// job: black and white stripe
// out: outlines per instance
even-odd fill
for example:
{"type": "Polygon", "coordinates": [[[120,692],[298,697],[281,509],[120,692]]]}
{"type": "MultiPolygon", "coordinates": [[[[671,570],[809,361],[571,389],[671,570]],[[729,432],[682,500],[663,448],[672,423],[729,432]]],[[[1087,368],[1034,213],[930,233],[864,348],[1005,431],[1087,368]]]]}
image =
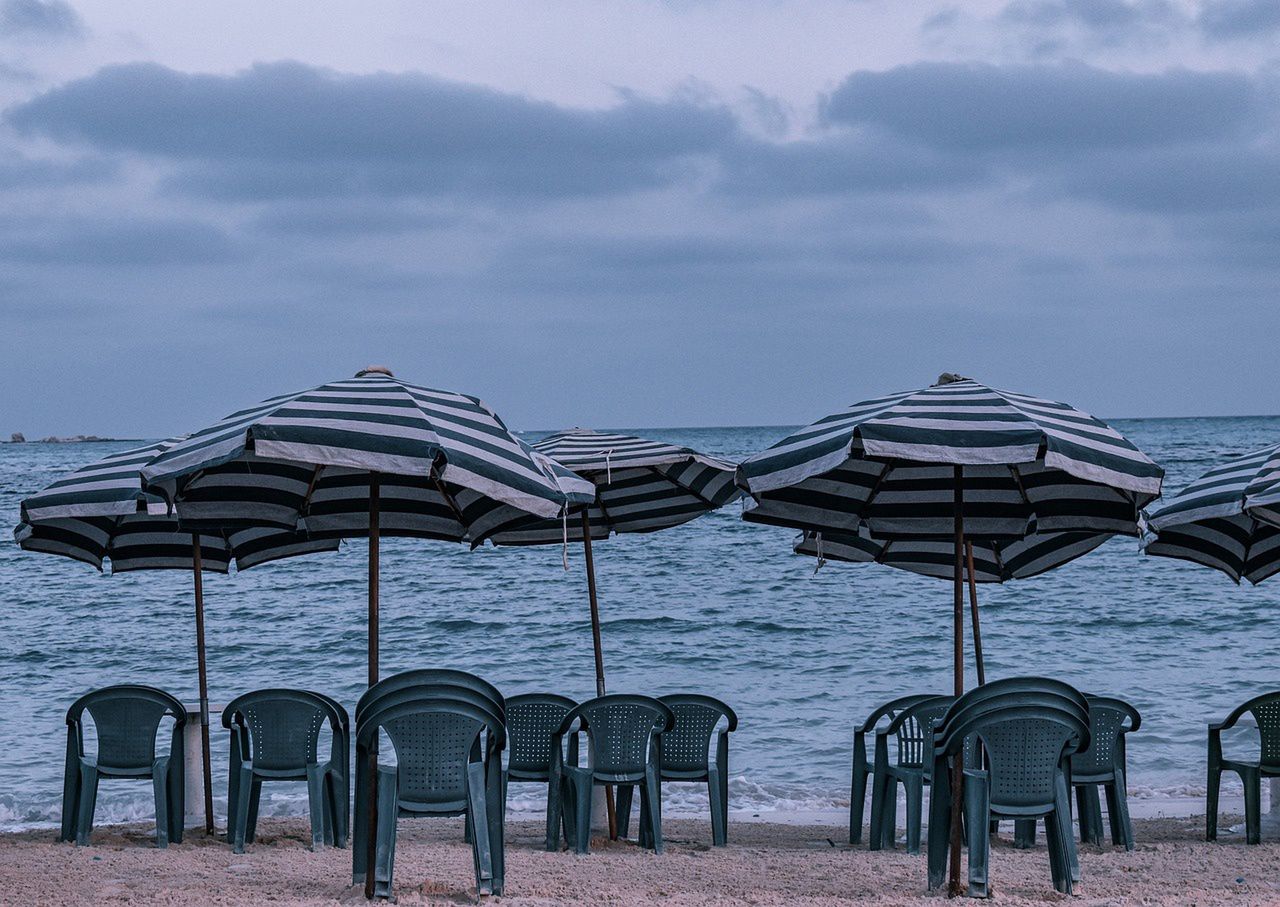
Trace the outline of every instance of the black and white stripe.
{"type": "Polygon", "coordinates": [[[1280,444],[1237,457],[1209,470],[1145,517],[1143,543],[1146,554],[1189,560],[1222,571],[1238,583],[1242,577],[1256,584],[1280,571],[1280,444]]]}
{"type": "MultiPolygon", "coordinates": [[[[804,532],[794,546],[795,552],[825,559],[862,563],[876,562],[920,574],[950,580],[954,578],[955,558],[953,541],[924,539],[876,540],[865,531],[852,535],[804,532]]],[[[1048,533],[1007,540],[980,540],[973,543],[974,577],[979,583],[997,583],[1034,576],[1064,564],[1093,550],[1109,538],[1108,534],[1088,533],[1048,533]]]]}
{"type": "MultiPolygon", "coordinates": [[[[102,568],[106,561],[114,572],[150,569],[194,569],[193,533],[170,514],[163,498],[142,491],[140,468],[176,443],[172,439],[117,453],[70,473],[21,503],[21,520],[14,535],[22,549],[65,556],[102,568]]],[[[200,532],[201,564],[204,571],[227,573],[233,558],[238,569],[245,569],[274,559],[335,549],[337,542],[309,538],[303,533],[278,528],[250,527],[231,532],[207,531],[200,532]]]]}
{"type": "Polygon", "coordinates": [[[955,467],[962,467],[965,534],[971,539],[1009,540],[1035,534],[1080,533],[1137,535],[1138,510],[1159,495],[1163,471],[1124,437],[1102,422],[1067,405],[987,387],[968,379],[870,400],[823,419],[742,462],[737,483],[752,496],[743,517],[751,521],[842,535],[868,534],[877,540],[949,538],[954,530],[955,467]]]}
{"type": "MultiPolygon", "coordinates": [[[[607,538],[610,534],[652,532],[685,523],[734,500],[740,494],[734,483],[734,465],[685,447],[621,434],[575,429],[554,434],[536,443],[533,448],[590,481],[595,489],[594,499],[587,509],[592,540],[607,538]]],[[[506,507],[493,515],[491,527],[474,538],[477,545],[485,538],[502,545],[530,545],[560,543],[567,528],[569,541],[582,541],[583,530],[580,518],[569,520],[566,528],[561,521],[525,515],[506,507]]]]}
{"type": "Polygon", "coordinates": [[[519,440],[478,398],[416,386],[377,371],[271,400],[237,413],[173,446],[142,469],[148,488],[173,502],[184,526],[196,528],[274,525],[307,532],[311,538],[326,539],[367,534],[371,476],[378,473],[381,534],[462,541],[484,531],[504,505],[547,518],[561,518],[569,507],[592,499],[593,486],[519,440]]]}

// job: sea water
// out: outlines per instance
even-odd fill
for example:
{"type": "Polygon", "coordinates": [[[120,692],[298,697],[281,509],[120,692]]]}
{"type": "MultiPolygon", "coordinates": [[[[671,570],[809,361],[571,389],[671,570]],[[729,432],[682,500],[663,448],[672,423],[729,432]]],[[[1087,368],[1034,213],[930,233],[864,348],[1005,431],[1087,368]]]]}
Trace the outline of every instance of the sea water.
{"type": "MultiPolygon", "coordinates": [[[[950,691],[952,590],[949,583],[876,565],[829,564],[815,573],[813,559],[791,554],[793,531],[744,523],[737,503],[686,525],[655,534],[617,537],[595,544],[605,662],[610,691],[656,694],[690,690],[715,695],[734,706],[742,722],[731,743],[731,806],[756,812],[847,809],[852,731],[876,704],[903,693],[950,691]]],[[[1280,580],[1254,588],[1190,563],[1142,556],[1135,538],[1117,538],[1083,558],[1038,578],[979,588],[987,677],[1032,673],[1060,677],[1087,691],[1123,696],[1140,709],[1144,722],[1128,747],[1131,796],[1156,799],[1204,795],[1205,725],[1257,692],[1280,688],[1280,580]]],[[[59,817],[68,704],[85,691],[113,682],[159,685],[194,705],[197,695],[191,574],[179,570],[102,575],[86,564],[21,550],[0,539],[0,829],[51,823],[59,817]]],[[[560,547],[479,550],[433,541],[386,538],[381,547],[382,674],[422,666],[462,667],[492,680],[507,694],[551,690],[584,700],[595,692],[584,561],[573,545],[565,572],[560,547]]],[[[366,679],[366,542],[353,539],[335,553],[293,559],[205,581],[210,697],[215,706],[256,687],[291,686],[328,692],[353,708],[366,679]]],[[[1167,469],[1166,490],[1174,492],[1222,458],[1280,441],[1280,417],[1118,420],[1111,423],[1167,469]]],[[[0,445],[0,514],[16,525],[20,500],[71,469],[130,444],[0,445]]],[[[624,429],[737,461],[788,434],[784,427],[624,429]]],[[[97,822],[151,816],[150,786],[107,782],[101,788],[97,822]]],[[[305,813],[302,785],[273,785],[264,790],[263,814],[305,813]]],[[[216,809],[225,810],[227,740],[215,717],[213,738],[216,809]]],[[[668,794],[667,812],[705,811],[705,792],[680,787],[668,794]]],[[[536,809],[546,790],[526,785],[511,789],[517,809],[536,809]]]]}

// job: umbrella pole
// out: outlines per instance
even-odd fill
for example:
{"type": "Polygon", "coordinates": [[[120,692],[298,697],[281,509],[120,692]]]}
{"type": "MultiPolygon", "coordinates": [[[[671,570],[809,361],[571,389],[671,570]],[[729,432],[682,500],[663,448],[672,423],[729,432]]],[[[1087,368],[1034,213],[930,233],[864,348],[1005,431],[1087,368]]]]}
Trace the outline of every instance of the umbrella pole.
{"type": "Polygon", "coordinates": [[[213,836],[215,832],[211,780],[211,755],[209,725],[209,704],[208,699],[202,575],[202,556],[199,533],[192,533],[193,555],[193,572],[200,714],[204,805],[206,835],[213,836]]]}
{"type": "MultiPolygon", "coordinates": [[[[596,679],[597,696],[604,696],[606,691],[598,601],[588,513],[584,507],[581,516],[592,628],[596,679]]],[[[614,797],[612,785],[605,785],[605,798],[609,836],[612,841],[618,838],[614,797]]]]}
{"type": "Polygon", "coordinates": [[[980,628],[977,589],[972,542],[967,539],[965,543],[973,640],[978,686],[985,685],[985,670],[980,628]]]}
{"type": "MultiPolygon", "coordinates": [[[[379,674],[378,658],[379,650],[379,583],[380,477],[378,473],[371,473],[369,483],[368,622],[368,682],[370,687],[378,682],[379,674]]],[[[377,753],[378,737],[375,733],[370,742],[368,758],[369,786],[366,864],[364,891],[365,897],[370,900],[374,897],[375,883],[375,866],[377,851],[377,800],[378,770],[377,753]]]]}
{"type": "MultiPolygon", "coordinates": [[[[954,467],[954,591],[953,624],[954,695],[959,698],[964,692],[963,642],[964,592],[963,574],[965,549],[963,519],[963,467],[958,465],[954,467]]],[[[949,834],[950,847],[948,896],[955,897],[961,893],[960,877],[961,829],[961,812],[963,800],[963,759],[961,754],[956,760],[951,772],[951,816],[949,834]]]]}

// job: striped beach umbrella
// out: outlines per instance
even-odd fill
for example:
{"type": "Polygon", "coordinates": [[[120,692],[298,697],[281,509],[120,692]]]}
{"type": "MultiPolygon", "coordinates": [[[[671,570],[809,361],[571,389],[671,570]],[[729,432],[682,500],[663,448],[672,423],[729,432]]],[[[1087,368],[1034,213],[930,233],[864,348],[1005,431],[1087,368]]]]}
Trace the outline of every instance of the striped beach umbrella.
{"type": "MultiPolygon", "coordinates": [[[[584,544],[594,645],[597,693],[604,696],[605,681],[595,574],[591,544],[617,533],[648,533],[683,524],[736,499],[740,493],[734,483],[735,466],[686,447],[633,436],[575,428],[551,435],[533,444],[533,448],[592,483],[595,497],[567,529],[567,538],[584,544]]],[[[492,528],[472,542],[477,546],[487,539],[496,545],[560,544],[565,532],[559,521],[521,513],[509,507],[492,515],[492,528]]]]}
{"type": "Polygon", "coordinates": [[[1243,577],[1255,585],[1280,571],[1280,444],[1230,459],[1199,477],[1176,495],[1145,516],[1143,542],[1146,554],[1189,560],[1222,571],[1238,583],[1243,577]]]}
{"type": "MultiPolygon", "coordinates": [[[[368,681],[371,686],[379,680],[379,552],[381,535],[467,541],[484,530],[486,519],[505,505],[567,525],[569,509],[594,498],[591,485],[528,446],[509,431],[498,416],[476,397],[412,384],[397,378],[385,367],[372,366],[347,379],[272,398],[235,413],[176,444],[142,468],[146,487],[172,503],[182,524],[194,528],[266,523],[301,530],[316,538],[368,537],[369,543],[368,578],[368,681]]],[[[369,828],[376,828],[377,752],[370,747],[369,828]]],[[[376,836],[370,834],[365,896],[373,898],[376,836]]]]}
{"type": "MultiPolygon", "coordinates": [[[[592,543],[618,533],[648,533],[683,524],[734,500],[740,494],[734,483],[735,466],[689,448],[622,434],[575,429],[552,434],[536,443],[533,448],[589,481],[594,486],[594,498],[568,529],[568,540],[581,541],[584,547],[595,665],[597,696],[607,693],[592,543]]],[[[554,521],[505,509],[493,515],[492,530],[473,541],[477,546],[487,539],[496,545],[531,545],[561,543],[563,528],[554,521]]],[[[618,837],[612,788],[606,787],[606,804],[610,838],[618,837]]]]}
{"type": "Polygon", "coordinates": [[[174,445],[176,438],[116,453],[71,473],[21,502],[21,522],[15,529],[15,539],[24,550],[55,554],[91,564],[101,571],[107,563],[113,573],[155,569],[191,570],[193,578],[204,785],[205,829],[210,835],[214,833],[213,821],[202,572],[228,573],[232,559],[240,571],[272,560],[333,549],[338,542],[312,539],[294,530],[275,527],[246,525],[232,532],[193,532],[181,526],[162,498],[143,491],[140,468],[174,445]]]}
{"type": "MultiPolygon", "coordinates": [[[[889,557],[895,544],[929,542],[949,547],[953,596],[953,683],[956,696],[963,692],[964,578],[968,572],[980,684],[983,680],[976,603],[976,566],[965,570],[976,543],[989,542],[993,558],[999,544],[1050,534],[1137,535],[1139,510],[1159,495],[1163,471],[1124,437],[1103,422],[1065,404],[994,388],[947,373],[933,386],[865,401],[822,419],[742,462],[737,482],[751,497],[743,519],[805,530],[855,545],[860,537],[879,544],[875,551],[889,557]]],[[[950,885],[953,895],[959,891],[959,825],[961,778],[954,778],[950,885]]],[[[1057,555],[1089,550],[1067,545],[1057,555]]],[[[921,569],[923,550],[911,561],[921,569]]]]}

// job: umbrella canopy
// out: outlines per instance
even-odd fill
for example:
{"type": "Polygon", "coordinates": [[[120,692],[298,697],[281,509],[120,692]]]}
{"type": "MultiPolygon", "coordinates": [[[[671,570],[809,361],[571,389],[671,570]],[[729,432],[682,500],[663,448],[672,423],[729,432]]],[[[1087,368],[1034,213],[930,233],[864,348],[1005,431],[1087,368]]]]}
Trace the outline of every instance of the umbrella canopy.
{"type": "Polygon", "coordinates": [[[485,534],[504,505],[546,518],[565,517],[566,508],[593,499],[592,486],[514,437],[494,412],[475,397],[408,384],[381,370],[369,369],[350,379],[275,398],[236,413],[172,446],[143,467],[148,489],[173,502],[185,527],[267,525],[306,529],[313,538],[363,537],[369,533],[372,484],[378,483],[380,534],[461,541],[485,534]]]}
{"type": "Polygon", "coordinates": [[[197,663],[200,704],[206,833],[213,834],[207,676],[204,631],[202,571],[227,573],[233,557],[241,570],[275,559],[335,549],[337,540],[315,540],[293,529],[248,525],[229,532],[205,531],[196,534],[181,526],[163,499],[143,491],[140,468],[171,447],[180,439],[170,439],[111,455],[71,473],[21,503],[21,522],[15,529],[15,538],[23,549],[60,555],[91,564],[101,571],[106,560],[113,573],[149,569],[181,569],[193,572],[195,605],[197,663]]]}
{"type": "MultiPolygon", "coordinates": [[[[828,560],[852,562],[874,562],[937,578],[952,579],[954,571],[954,554],[951,540],[905,539],[877,540],[865,528],[854,534],[804,532],[794,546],[795,552],[828,560]]],[[[1037,533],[1020,539],[1000,540],[978,540],[972,543],[973,565],[973,580],[978,583],[997,583],[1036,576],[1088,553],[1110,538],[1110,533],[1037,533]]]]}
{"type": "Polygon", "coordinates": [[[874,538],[951,538],[956,521],[955,469],[962,469],[964,491],[962,514],[966,538],[1020,539],[1032,533],[1077,532],[1137,534],[1137,511],[1159,495],[1163,471],[1124,437],[1104,423],[1065,404],[991,388],[968,378],[863,402],[814,423],[741,463],[737,482],[752,498],[743,517],[750,521],[849,535],[865,527],[874,538]]]}
{"type": "MultiPolygon", "coordinates": [[[[73,472],[21,502],[21,522],[15,529],[15,537],[22,549],[60,555],[91,564],[102,571],[105,560],[114,572],[153,569],[193,569],[195,557],[191,530],[181,528],[162,497],[143,491],[140,468],[175,444],[174,438],[113,454],[73,472]]],[[[292,530],[249,524],[233,532],[201,532],[199,536],[201,570],[227,574],[232,558],[240,570],[281,558],[336,549],[336,541],[313,539],[292,530]]]]}
{"type": "Polygon", "coordinates": [[[1188,560],[1222,571],[1238,583],[1244,577],[1255,585],[1280,571],[1280,444],[1228,460],[1205,473],[1154,511],[1144,515],[1144,549],[1147,554],[1188,560]]]}
{"type": "MultiPolygon", "coordinates": [[[[913,558],[896,558],[893,546],[899,542],[952,542],[954,693],[963,693],[963,584],[969,574],[980,683],[983,679],[975,588],[978,573],[972,546],[988,540],[993,560],[1000,543],[1031,541],[1051,534],[1080,533],[1101,540],[1114,533],[1137,534],[1139,509],[1159,495],[1163,471],[1107,424],[1065,404],[993,388],[947,373],[934,386],[866,401],[813,423],[739,465],[738,483],[752,497],[743,517],[750,521],[793,527],[843,540],[852,560],[866,553],[857,542],[863,538],[876,554],[927,573],[924,554],[936,555],[936,549],[919,549],[913,558]]],[[[953,895],[959,891],[961,765],[953,767],[950,888],[953,895]]],[[[1083,538],[1054,555],[1097,546],[1083,538]]]]}
{"type": "MultiPolygon", "coordinates": [[[[736,499],[740,493],[734,483],[734,465],[686,447],[621,434],[575,429],[551,435],[534,444],[533,449],[593,483],[594,498],[585,510],[587,520],[569,525],[569,540],[580,541],[588,530],[593,540],[603,539],[614,533],[652,532],[685,523],[736,499]]],[[[495,527],[484,537],[499,545],[535,545],[561,542],[563,529],[559,522],[508,510],[494,516],[495,527]]]]}

